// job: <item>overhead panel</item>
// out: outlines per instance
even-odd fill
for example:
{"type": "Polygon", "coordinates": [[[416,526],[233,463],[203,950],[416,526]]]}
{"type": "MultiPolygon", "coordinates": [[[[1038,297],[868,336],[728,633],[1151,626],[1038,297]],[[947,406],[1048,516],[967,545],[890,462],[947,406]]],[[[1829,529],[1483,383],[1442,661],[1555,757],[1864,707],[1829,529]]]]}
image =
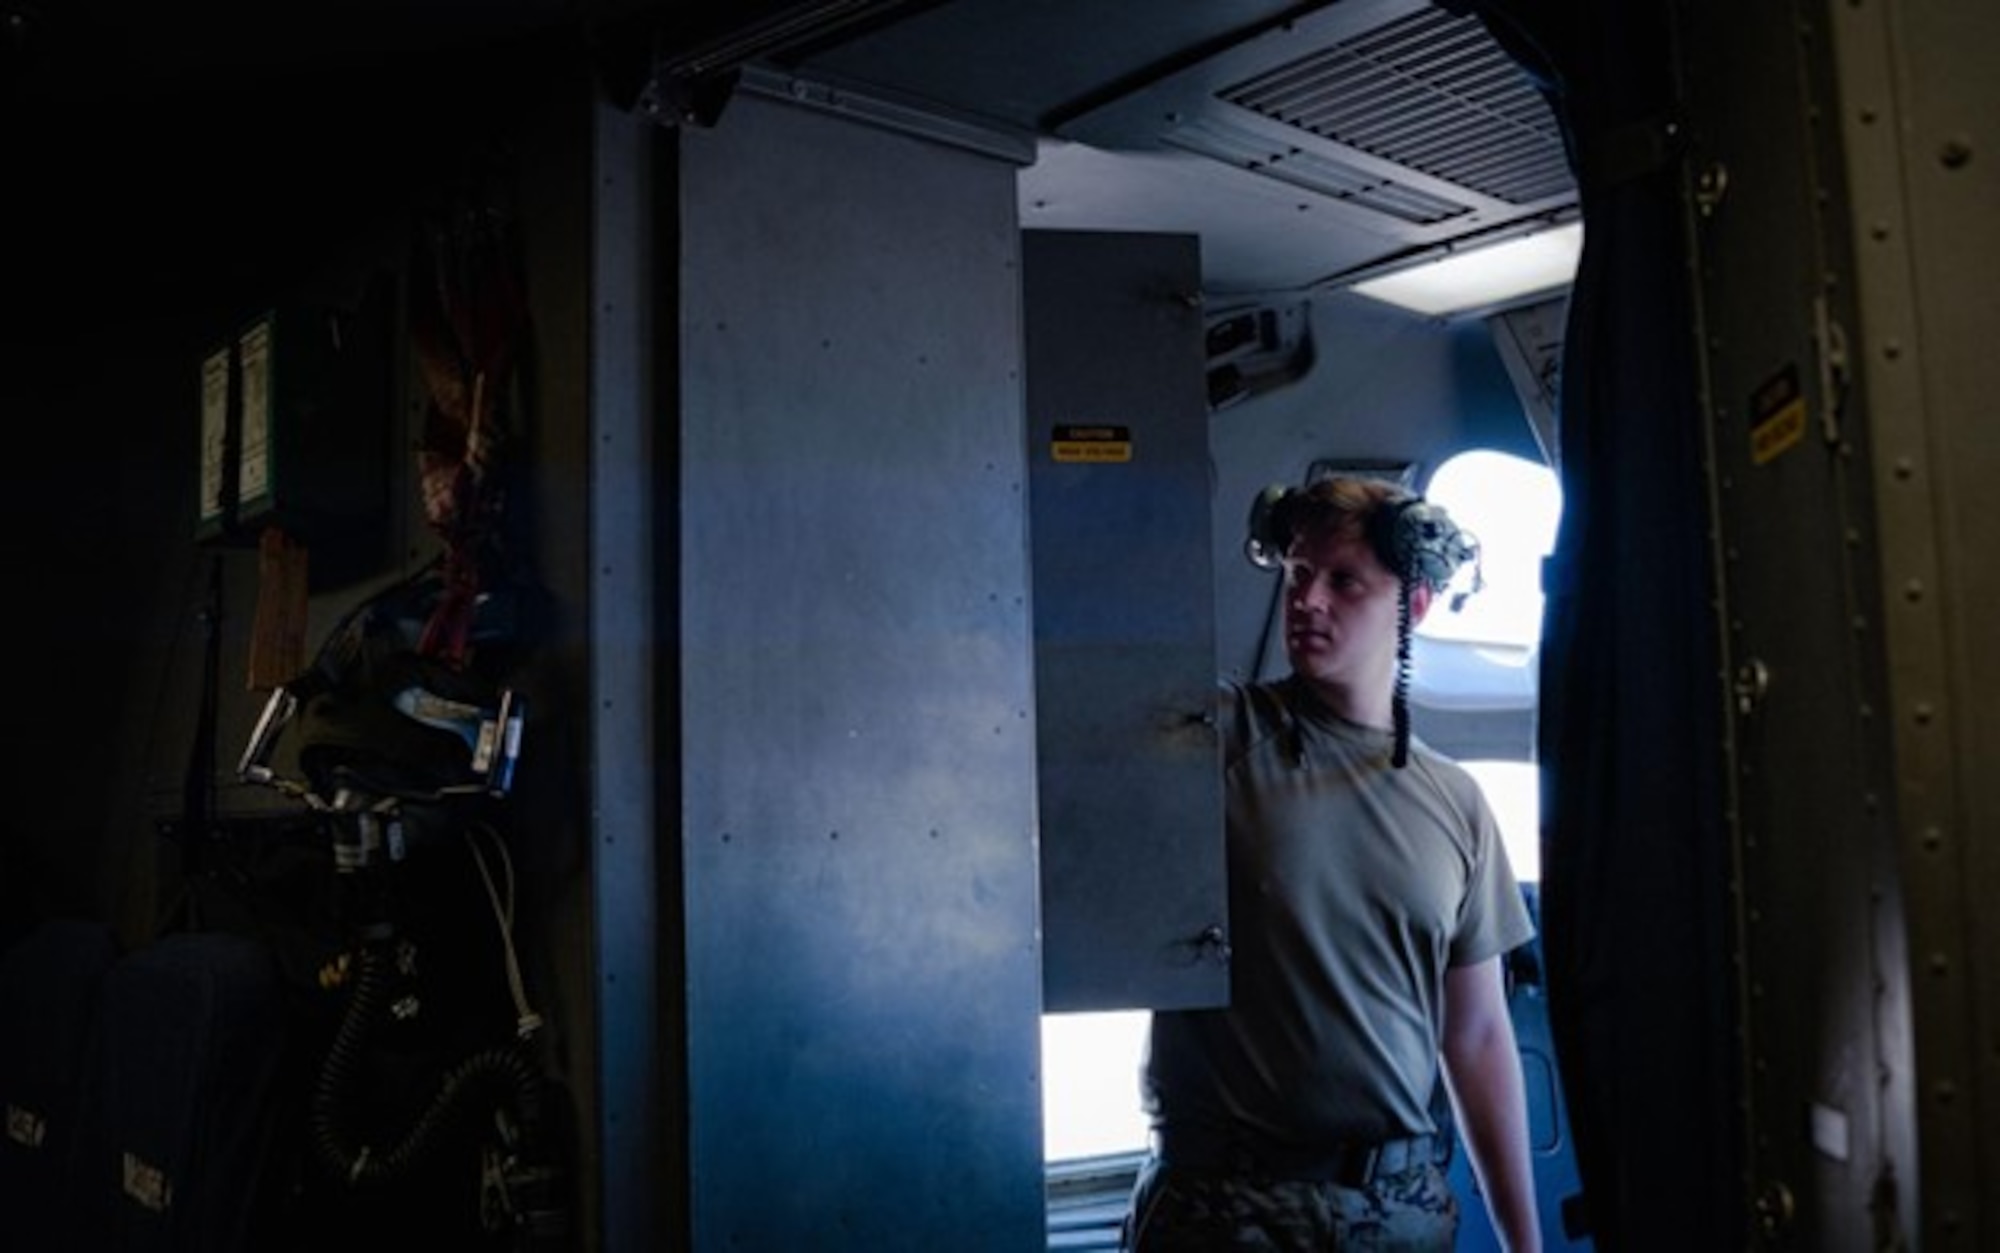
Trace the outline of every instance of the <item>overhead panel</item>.
{"type": "Polygon", "coordinates": [[[1551,111],[1524,72],[1475,19],[1412,0],[1380,0],[1374,3],[1343,3],[1263,33],[1219,54],[1167,74],[1059,126],[1062,137],[1112,150],[1181,152],[1213,161],[1233,178],[1266,184],[1303,198],[1297,207],[1331,213],[1411,248],[1571,210],[1577,197],[1561,134],[1551,111]]]}

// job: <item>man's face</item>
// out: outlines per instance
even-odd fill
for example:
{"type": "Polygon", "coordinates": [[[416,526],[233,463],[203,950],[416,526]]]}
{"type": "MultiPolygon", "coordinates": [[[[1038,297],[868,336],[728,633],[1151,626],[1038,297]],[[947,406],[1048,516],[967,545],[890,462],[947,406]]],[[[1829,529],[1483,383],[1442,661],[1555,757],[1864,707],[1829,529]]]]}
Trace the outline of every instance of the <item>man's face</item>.
{"type": "Polygon", "coordinates": [[[1398,633],[1400,583],[1358,534],[1317,532],[1298,537],[1284,558],[1284,619],[1286,648],[1293,670],[1304,678],[1359,693],[1370,693],[1378,687],[1384,694],[1393,676],[1398,633]]]}

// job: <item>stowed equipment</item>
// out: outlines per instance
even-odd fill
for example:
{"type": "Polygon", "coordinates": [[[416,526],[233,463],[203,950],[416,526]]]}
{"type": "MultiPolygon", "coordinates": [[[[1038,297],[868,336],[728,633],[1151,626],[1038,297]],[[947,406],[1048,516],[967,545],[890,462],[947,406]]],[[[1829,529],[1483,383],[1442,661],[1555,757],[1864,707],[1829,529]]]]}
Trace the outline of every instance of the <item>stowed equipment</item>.
{"type": "Polygon", "coordinates": [[[489,820],[492,806],[509,795],[520,757],[528,702],[502,680],[521,662],[531,600],[525,589],[486,589],[465,622],[455,660],[425,651],[426,630],[455,589],[435,565],[363,603],[336,627],[307,671],[273,691],[238,765],[240,779],[280,790],[322,816],[331,844],[347,951],[321,978],[346,999],[311,1095],[307,1131],[313,1156],[335,1185],[364,1190],[415,1176],[458,1131],[480,1136],[480,1223],[489,1233],[510,1234],[526,1248],[561,1217],[542,1133],[544,1080],[528,1047],[543,1023],[528,1003],[513,942],[514,882],[505,841],[489,820]],[[367,1059],[387,1029],[419,1011],[424,1001],[414,994],[415,945],[405,918],[433,904],[404,894],[398,883],[409,861],[451,845],[462,845],[474,862],[500,937],[517,1030],[439,1069],[432,1096],[412,1116],[383,1115],[379,1093],[367,1092],[367,1059]]]}

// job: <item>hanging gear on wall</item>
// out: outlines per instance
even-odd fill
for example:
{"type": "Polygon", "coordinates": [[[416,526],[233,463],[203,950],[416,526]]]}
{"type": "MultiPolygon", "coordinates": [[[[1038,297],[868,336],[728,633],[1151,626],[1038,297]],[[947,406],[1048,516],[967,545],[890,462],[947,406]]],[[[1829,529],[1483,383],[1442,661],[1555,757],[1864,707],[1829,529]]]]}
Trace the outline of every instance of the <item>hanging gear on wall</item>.
{"type": "Polygon", "coordinates": [[[408,287],[408,318],[413,354],[426,403],[416,450],[416,483],[425,523],[444,545],[433,564],[358,607],[334,630],[309,670],[274,691],[238,770],[245,780],[281,787],[320,809],[340,808],[342,791],[403,806],[477,794],[504,797],[511,785],[524,712],[518,695],[501,680],[524,659],[536,589],[511,569],[503,531],[507,482],[505,417],[530,327],[517,232],[501,179],[467,174],[417,222],[408,287]],[[289,775],[271,756],[286,728],[295,747],[289,775]]]}
{"type": "Polygon", "coordinates": [[[501,680],[524,656],[523,633],[531,628],[527,591],[515,584],[484,594],[471,605],[459,630],[464,660],[454,665],[423,653],[421,639],[451,596],[451,583],[441,561],[364,602],[335,627],[307,671],[274,690],[239,763],[238,775],[247,782],[273,786],[320,810],[340,809],[342,793],[404,804],[434,805],[452,797],[505,796],[511,788],[526,717],[526,700],[501,680]]]}
{"type": "Polygon", "coordinates": [[[505,504],[505,415],[530,325],[512,214],[486,196],[468,196],[436,212],[420,225],[410,291],[409,321],[416,361],[428,403],[417,451],[419,491],[426,523],[444,542],[444,592],[418,643],[419,652],[455,665],[466,660],[474,606],[500,558],[501,522],[505,504]]]}
{"type": "Polygon", "coordinates": [[[511,218],[484,198],[460,198],[423,222],[412,258],[408,323],[426,405],[414,474],[425,525],[443,541],[440,555],[415,574],[369,597],[337,623],[308,667],[273,691],[238,764],[239,778],[285,792],[319,816],[330,839],[345,948],[320,971],[319,994],[337,998],[337,1012],[311,1094],[307,1133],[322,1185],[332,1197],[388,1207],[444,1176],[477,1185],[467,1217],[488,1232],[535,1248],[563,1218],[546,1084],[531,1047],[544,1023],[529,1003],[513,941],[514,877],[495,806],[510,795],[521,751],[528,704],[510,680],[529,661],[541,622],[542,592],[511,563],[503,530],[506,496],[506,411],[529,324],[511,218]],[[467,995],[502,968],[512,1003],[513,1031],[504,1032],[491,995],[467,995]],[[467,917],[490,911],[504,961],[495,964],[484,944],[462,947],[481,932],[467,917]],[[469,856],[484,892],[464,896],[465,867],[452,853],[469,856]]]}
{"type": "MultiPolygon", "coordinates": [[[[309,670],[274,691],[238,766],[244,781],[275,787],[322,815],[331,844],[349,950],[322,974],[321,988],[344,998],[338,1026],[321,1062],[308,1113],[310,1144],[325,1177],[339,1187],[373,1192],[434,1170],[443,1148],[479,1131],[498,1137],[477,1169],[486,1191],[548,1192],[541,1072],[526,1048],[543,1024],[528,1000],[513,942],[514,880],[505,841],[487,819],[488,808],[508,795],[521,751],[527,702],[503,680],[524,659],[531,618],[524,589],[512,584],[481,593],[462,623],[463,662],[453,665],[420,652],[420,641],[450,592],[443,560],[360,604],[330,633],[309,670]],[[474,862],[498,932],[514,1013],[514,1037],[475,1048],[440,1071],[429,1096],[411,1118],[383,1117],[367,1089],[368,1054],[421,1010],[413,921],[412,913],[463,909],[435,899],[436,872],[420,876],[428,891],[397,886],[420,855],[436,860],[456,842],[474,862]]],[[[548,1212],[525,1204],[486,1209],[524,1222],[548,1212]]]]}

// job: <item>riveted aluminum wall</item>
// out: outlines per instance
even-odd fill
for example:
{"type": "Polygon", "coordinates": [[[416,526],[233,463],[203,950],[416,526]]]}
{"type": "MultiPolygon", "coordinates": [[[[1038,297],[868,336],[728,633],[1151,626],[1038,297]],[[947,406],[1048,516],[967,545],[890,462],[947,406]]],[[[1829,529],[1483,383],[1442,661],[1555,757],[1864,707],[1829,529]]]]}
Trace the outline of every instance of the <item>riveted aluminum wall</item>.
{"type": "Polygon", "coordinates": [[[1022,424],[1016,165],[991,154],[742,93],[711,130],[687,131],[681,145],[680,619],[683,632],[681,730],[692,1246],[700,1250],[1028,1249],[1042,1238],[1032,676],[1022,424]]]}
{"type": "Polygon", "coordinates": [[[2000,9],[1981,0],[1923,3],[1850,0],[1823,6],[1841,83],[1836,121],[1847,150],[1859,320],[1850,341],[1875,454],[1871,466],[1883,593],[1879,616],[1889,660],[1883,719],[1893,730],[1898,845],[1908,898],[1910,997],[1916,1026],[1918,1147],[1917,1242],[1927,1249],[1988,1249],[2000,1240],[2000,913],[2000,660],[1992,645],[2000,612],[2000,517],[1992,498],[2000,476],[2000,426],[1993,413],[2000,377],[1993,331],[2000,326],[2000,258],[1992,234],[2000,213],[2000,83],[1991,70],[2000,48],[2000,9]]]}
{"type": "Polygon", "coordinates": [[[1990,341],[2000,310],[1990,222],[2000,205],[1993,150],[2000,100],[1987,65],[2000,39],[2000,15],[1989,6],[1851,0],[1752,13],[1737,6],[1694,4],[1686,44],[1691,150],[1688,185],[1705,315],[1702,331],[1714,449],[1741,886],[1750,1192],[1764,1239],[1790,1249],[1989,1248],[2000,1223],[1988,1198],[1999,1194],[2000,934],[1987,903],[2000,883],[1999,667],[1984,644],[2000,601],[1995,510],[1985,507],[2000,461],[1990,406],[2000,375],[1990,341]]]}
{"type": "Polygon", "coordinates": [[[1724,666],[1716,696],[1732,705],[1730,779],[1739,881],[1747,1189],[1761,1230],[1745,1235],[1782,1248],[1832,1250],[1874,1248],[1873,1214],[1892,1229],[1906,1218],[1891,1206],[1874,1214],[1882,1182],[1915,1173],[1910,1104],[1914,1081],[1889,729],[1885,724],[1870,438],[1842,348],[1855,323],[1840,145],[1827,113],[1832,88],[1825,42],[1787,10],[1753,13],[1698,3],[1686,38],[1689,111],[1687,185],[1696,259],[1720,576],[1724,666]]]}

